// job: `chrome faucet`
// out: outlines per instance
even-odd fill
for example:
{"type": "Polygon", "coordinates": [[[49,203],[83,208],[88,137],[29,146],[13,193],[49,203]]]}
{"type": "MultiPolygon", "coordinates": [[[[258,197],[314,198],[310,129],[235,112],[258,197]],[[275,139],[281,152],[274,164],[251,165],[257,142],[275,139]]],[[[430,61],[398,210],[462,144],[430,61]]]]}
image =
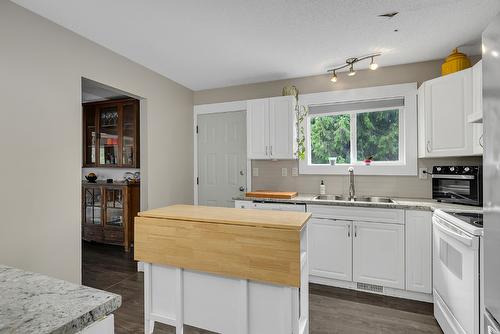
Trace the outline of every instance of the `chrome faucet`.
{"type": "Polygon", "coordinates": [[[349,173],[349,200],[353,201],[355,197],[355,193],[354,174],[354,169],[353,167],[349,167],[348,171],[349,173]]]}

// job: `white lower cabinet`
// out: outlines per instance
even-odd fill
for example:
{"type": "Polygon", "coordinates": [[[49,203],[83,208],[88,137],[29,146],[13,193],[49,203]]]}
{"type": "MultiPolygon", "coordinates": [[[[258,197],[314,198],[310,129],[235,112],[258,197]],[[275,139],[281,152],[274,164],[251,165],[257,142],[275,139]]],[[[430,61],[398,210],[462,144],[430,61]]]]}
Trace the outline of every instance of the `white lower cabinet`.
{"type": "Polygon", "coordinates": [[[432,298],[432,275],[431,212],[427,211],[380,208],[345,207],[340,206],[308,205],[306,210],[313,215],[308,225],[309,265],[310,281],[314,283],[375,292],[400,297],[430,302],[432,298]]]}
{"type": "Polygon", "coordinates": [[[406,288],[410,291],[432,294],[432,213],[428,211],[412,211],[408,210],[406,213],[406,288]]]}
{"type": "Polygon", "coordinates": [[[316,276],[348,281],[352,280],[352,240],[351,235],[352,225],[351,221],[317,218],[311,218],[308,225],[309,240],[313,242],[309,246],[310,263],[309,261],[310,274],[316,276]]]}
{"type": "Polygon", "coordinates": [[[354,221],[353,255],[353,278],[355,282],[371,284],[400,289],[405,289],[405,263],[404,256],[405,252],[404,241],[404,225],[396,224],[365,222],[354,221]]]}

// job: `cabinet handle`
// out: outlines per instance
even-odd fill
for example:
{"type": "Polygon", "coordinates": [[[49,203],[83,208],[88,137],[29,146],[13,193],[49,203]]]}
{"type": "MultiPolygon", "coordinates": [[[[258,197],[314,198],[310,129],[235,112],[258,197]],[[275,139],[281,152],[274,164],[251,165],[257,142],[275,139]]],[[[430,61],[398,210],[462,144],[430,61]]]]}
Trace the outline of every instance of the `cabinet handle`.
{"type": "Polygon", "coordinates": [[[266,146],[265,153],[266,157],[268,154],[268,146],[266,146]]]}
{"type": "Polygon", "coordinates": [[[483,149],[484,147],[484,140],[483,135],[485,134],[482,134],[479,139],[479,144],[483,149]]]}
{"type": "Polygon", "coordinates": [[[272,156],[273,155],[272,150],[272,144],[270,147],[270,156],[272,156]]]}
{"type": "Polygon", "coordinates": [[[347,226],[346,224],[347,232],[347,236],[350,237],[351,237],[351,228],[349,224],[347,226]]]}
{"type": "Polygon", "coordinates": [[[354,236],[357,237],[357,225],[355,225],[354,228],[354,236]]]}
{"type": "Polygon", "coordinates": [[[431,152],[430,141],[427,141],[427,143],[426,148],[428,153],[430,153],[431,152]]]}

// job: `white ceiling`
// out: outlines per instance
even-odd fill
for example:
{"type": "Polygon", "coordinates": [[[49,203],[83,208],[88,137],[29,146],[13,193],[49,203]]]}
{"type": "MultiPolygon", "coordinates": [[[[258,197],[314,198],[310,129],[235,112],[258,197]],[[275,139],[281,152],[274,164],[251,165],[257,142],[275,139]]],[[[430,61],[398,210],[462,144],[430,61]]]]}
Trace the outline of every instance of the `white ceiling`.
{"type": "Polygon", "coordinates": [[[304,76],[324,73],[328,67],[344,62],[345,58],[380,51],[384,53],[378,62],[383,66],[430,60],[445,57],[454,47],[478,42],[483,29],[500,8],[500,0],[216,0],[84,0],[12,0],[16,3],[165,76],[191,89],[196,90],[304,76]],[[399,15],[391,19],[381,18],[376,15],[399,10],[399,15]]]}

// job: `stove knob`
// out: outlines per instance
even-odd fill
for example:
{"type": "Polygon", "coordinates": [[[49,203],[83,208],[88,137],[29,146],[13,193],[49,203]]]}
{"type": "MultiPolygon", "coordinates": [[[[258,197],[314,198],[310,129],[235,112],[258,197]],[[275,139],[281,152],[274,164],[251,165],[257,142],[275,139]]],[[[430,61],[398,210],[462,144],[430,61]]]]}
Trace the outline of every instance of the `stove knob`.
{"type": "Polygon", "coordinates": [[[464,172],[469,172],[470,170],[470,168],[469,167],[465,167],[464,170],[464,172]]]}
{"type": "Polygon", "coordinates": [[[439,172],[441,172],[442,168],[441,167],[437,167],[436,170],[439,172]]]}
{"type": "Polygon", "coordinates": [[[448,169],[452,172],[456,171],[455,170],[455,167],[451,167],[448,169]]]}

